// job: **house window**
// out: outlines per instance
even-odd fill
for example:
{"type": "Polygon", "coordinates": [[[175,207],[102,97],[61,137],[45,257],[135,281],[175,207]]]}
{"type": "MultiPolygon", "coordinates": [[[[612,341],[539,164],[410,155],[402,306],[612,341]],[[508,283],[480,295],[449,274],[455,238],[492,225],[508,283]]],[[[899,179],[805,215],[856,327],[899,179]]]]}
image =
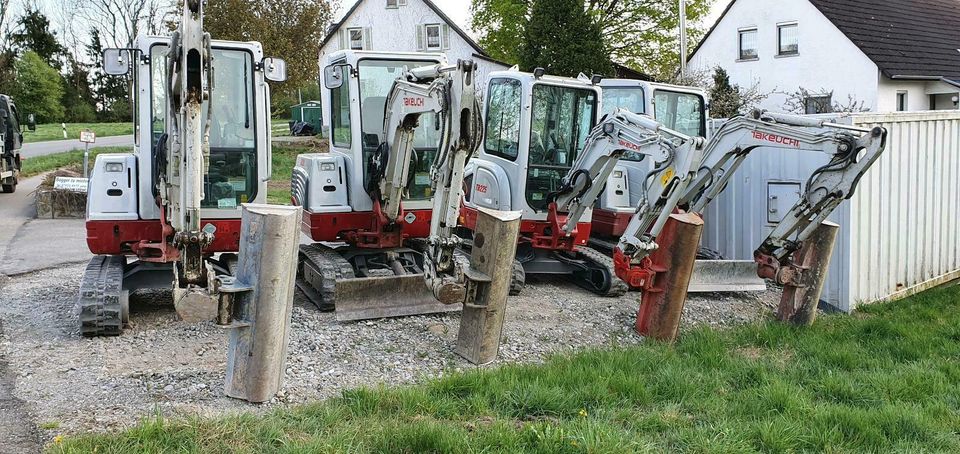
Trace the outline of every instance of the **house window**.
{"type": "Polygon", "coordinates": [[[898,91],[896,97],[896,105],[897,111],[903,112],[908,110],[908,91],[898,91]]]}
{"type": "Polygon", "coordinates": [[[752,28],[750,29],[741,29],[739,32],[739,60],[751,60],[758,59],[758,55],[757,28],[752,28]]]}
{"type": "Polygon", "coordinates": [[[386,7],[389,8],[397,8],[398,6],[398,0],[386,0],[386,7]]]}
{"type": "Polygon", "coordinates": [[[425,27],[426,41],[426,48],[429,50],[439,50],[443,48],[442,37],[442,27],[438,24],[432,24],[425,27]]]}
{"type": "Polygon", "coordinates": [[[805,114],[816,114],[831,113],[833,112],[832,99],[832,95],[815,95],[807,97],[804,101],[805,109],[805,114]]]}
{"type": "Polygon", "coordinates": [[[351,50],[364,50],[364,33],[362,28],[352,28],[348,30],[349,36],[349,45],[351,50]]]}
{"type": "Polygon", "coordinates": [[[778,56],[785,56],[798,55],[799,51],[799,29],[797,23],[791,23],[778,25],[778,56]]]}

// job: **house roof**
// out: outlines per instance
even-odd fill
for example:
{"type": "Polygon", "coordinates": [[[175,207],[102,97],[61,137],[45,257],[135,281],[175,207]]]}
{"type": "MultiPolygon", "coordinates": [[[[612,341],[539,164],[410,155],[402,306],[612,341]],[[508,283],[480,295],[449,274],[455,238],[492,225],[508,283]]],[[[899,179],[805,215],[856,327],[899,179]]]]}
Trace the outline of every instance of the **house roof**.
{"type": "MultiPolygon", "coordinates": [[[[960,8],[960,0],[808,0],[874,62],[885,76],[895,79],[944,79],[955,84],[960,84],[960,8]]],[[[733,0],[690,56],[695,53],[729,12],[736,0],[733,0]]]]}
{"type": "MultiPolygon", "coordinates": [[[[448,16],[431,0],[412,0],[415,1],[422,1],[436,14],[445,22],[475,50],[481,57],[490,58],[486,51],[448,16]]],[[[357,0],[339,22],[332,24],[320,47],[324,46],[334,37],[341,27],[353,13],[354,13],[365,0],[357,0]]]]}

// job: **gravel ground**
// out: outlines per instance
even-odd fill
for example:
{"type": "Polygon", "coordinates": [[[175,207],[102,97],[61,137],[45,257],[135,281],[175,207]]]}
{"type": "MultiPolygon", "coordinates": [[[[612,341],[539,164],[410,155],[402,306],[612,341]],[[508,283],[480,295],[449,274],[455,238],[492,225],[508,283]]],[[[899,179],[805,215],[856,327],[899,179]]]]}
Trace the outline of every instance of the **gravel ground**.
{"type": "MultiPolygon", "coordinates": [[[[459,314],[424,316],[341,324],[298,298],[294,311],[285,387],[272,402],[255,406],[225,397],[223,387],[226,358],[226,333],[212,324],[188,324],[177,319],[166,291],[133,295],[131,326],[122,337],[87,339],[79,338],[72,304],[84,265],[72,265],[13,278],[4,284],[0,316],[0,359],[5,359],[14,378],[16,396],[22,400],[46,441],[59,434],[120,429],[151,415],[216,415],[228,412],[257,411],[334,396],[344,389],[367,385],[406,383],[474,367],[453,353],[459,322],[459,314]]],[[[639,294],[633,293],[617,299],[597,297],[573,285],[556,279],[529,282],[523,296],[510,299],[499,364],[541,361],[550,354],[606,345],[632,345],[642,341],[631,331],[639,294]]],[[[779,297],[779,290],[760,293],[691,296],[684,310],[683,328],[704,324],[726,326],[751,322],[768,317],[779,297]]]]}

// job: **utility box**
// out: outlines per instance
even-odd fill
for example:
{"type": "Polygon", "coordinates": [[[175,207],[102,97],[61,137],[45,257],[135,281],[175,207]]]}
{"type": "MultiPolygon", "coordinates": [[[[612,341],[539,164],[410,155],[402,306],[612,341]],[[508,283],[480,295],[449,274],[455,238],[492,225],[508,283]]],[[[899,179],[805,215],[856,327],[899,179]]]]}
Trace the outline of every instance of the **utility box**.
{"type": "Polygon", "coordinates": [[[318,133],[322,130],[322,109],[320,101],[309,101],[295,105],[291,107],[291,124],[302,121],[311,124],[318,133]]]}

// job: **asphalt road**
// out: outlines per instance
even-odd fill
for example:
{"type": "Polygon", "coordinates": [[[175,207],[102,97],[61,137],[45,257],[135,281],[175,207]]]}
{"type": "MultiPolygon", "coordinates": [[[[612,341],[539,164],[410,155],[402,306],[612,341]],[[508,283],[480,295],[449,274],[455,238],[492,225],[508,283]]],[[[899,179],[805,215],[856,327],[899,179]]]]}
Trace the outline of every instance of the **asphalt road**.
{"type": "MultiPolygon", "coordinates": [[[[84,148],[84,144],[75,139],[39,142],[24,144],[21,150],[21,157],[28,158],[63,152],[84,148]]],[[[133,146],[133,135],[126,135],[124,136],[98,137],[91,147],[126,146],[133,146]]]]}

